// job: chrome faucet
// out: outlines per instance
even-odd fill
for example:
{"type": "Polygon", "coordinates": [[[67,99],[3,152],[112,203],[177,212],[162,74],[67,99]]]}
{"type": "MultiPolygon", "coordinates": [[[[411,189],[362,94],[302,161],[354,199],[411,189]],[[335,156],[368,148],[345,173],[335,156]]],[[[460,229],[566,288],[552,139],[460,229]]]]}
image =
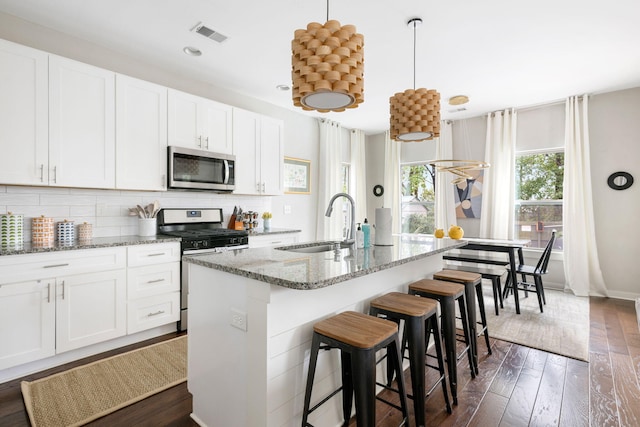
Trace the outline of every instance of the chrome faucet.
{"type": "Polygon", "coordinates": [[[342,243],[349,244],[355,244],[355,202],[353,198],[349,194],[345,193],[337,193],[330,199],[328,207],[325,214],[326,217],[330,217],[332,213],[333,209],[333,204],[335,200],[339,197],[343,197],[347,198],[350,203],[351,209],[351,223],[349,231],[348,236],[342,243]]]}

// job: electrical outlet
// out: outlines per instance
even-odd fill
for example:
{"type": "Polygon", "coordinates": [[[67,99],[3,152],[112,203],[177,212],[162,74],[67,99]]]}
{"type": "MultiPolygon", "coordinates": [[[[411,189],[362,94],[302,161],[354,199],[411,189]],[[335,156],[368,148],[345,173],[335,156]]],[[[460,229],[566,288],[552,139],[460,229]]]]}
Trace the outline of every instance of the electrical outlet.
{"type": "Polygon", "coordinates": [[[244,312],[234,308],[232,308],[231,311],[231,323],[230,321],[231,326],[244,331],[247,331],[247,314],[244,312]]]}
{"type": "Polygon", "coordinates": [[[284,214],[291,214],[291,205],[284,205],[284,214]]]}

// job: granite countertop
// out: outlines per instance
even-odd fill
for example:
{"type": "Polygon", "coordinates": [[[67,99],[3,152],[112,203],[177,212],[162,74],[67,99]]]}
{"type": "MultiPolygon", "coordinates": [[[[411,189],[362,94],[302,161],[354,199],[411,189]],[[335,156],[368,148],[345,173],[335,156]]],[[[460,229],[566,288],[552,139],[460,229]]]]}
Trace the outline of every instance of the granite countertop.
{"type": "Polygon", "coordinates": [[[63,243],[55,242],[53,246],[47,247],[40,247],[34,246],[30,243],[24,243],[21,247],[13,248],[0,248],[0,256],[28,254],[60,251],[86,249],[147,244],[170,242],[179,242],[182,240],[178,237],[164,236],[159,235],[157,236],[133,236],[103,237],[95,238],[85,241],[81,241],[77,240],[72,243],[63,243]]]}
{"type": "Polygon", "coordinates": [[[264,230],[263,228],[259,228],[253,229],[249,231],[249,236],[256,236],[267,235],[278,234],[297,233],[302,231],[297,229],[293,229],[281,228],[272,227],[268,230],[264,230]]]}
{"type": "MultiPolygon", "coordinates": [[[[301,290],[317,289],[386,269],[466,245],[464,240],[439,239],[425,235],[394,235],[394,244],[390,246],[374,246],[364,249],[343,248],[336,256],[334,251],[315,253],[303,253],[279,249],[276,247],[232,250],[220,253],[183,256],[183,261],[280,286],[301,290]]],[[[296,248],[307,247],[329,242],[309,242],[283,246],[287,248],[296,248]]]]}

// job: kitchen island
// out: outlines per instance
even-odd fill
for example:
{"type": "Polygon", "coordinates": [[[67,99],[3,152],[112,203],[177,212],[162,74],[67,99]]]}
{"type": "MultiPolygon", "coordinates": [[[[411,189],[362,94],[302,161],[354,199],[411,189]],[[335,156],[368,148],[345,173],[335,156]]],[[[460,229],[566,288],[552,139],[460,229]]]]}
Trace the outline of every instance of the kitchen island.
{"type": "MultiPolygon", "coordinates": [[[[183,262],[189,276],[189,326],[188,389],[193,395],[193,419],[202,426],[267,426],[300,425],[313,323],[344,310],[367,312],[370,299],[392,291],[406,292],[408,284],[442,269],[442,252],[463,246],[467,242],[421,236],[395,236],[393,246],[378,246],[356,250],[349,248],[319,252],[300,252],[313,249],[317,242],[287,246],[288,251],[277,248],[243,249],[214,254],[185,256],[183,262]]],[[[316,402],[340,385],[339,351],[322,352],[319,358],[312,402],[316,402]]],[[[341,396],[336,395],[310,416],[310,422],[318,427],[341,425],[341,396]]]]}

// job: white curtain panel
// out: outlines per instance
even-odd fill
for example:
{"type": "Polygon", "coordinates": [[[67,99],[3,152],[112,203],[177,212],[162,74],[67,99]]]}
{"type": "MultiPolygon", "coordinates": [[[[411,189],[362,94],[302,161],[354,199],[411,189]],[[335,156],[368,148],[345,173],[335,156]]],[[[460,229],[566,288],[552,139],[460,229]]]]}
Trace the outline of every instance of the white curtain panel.
{"type": "MultiPolygon", "coordinates": [[[[451,182],[453,178],[450,173],[436,173],[435,228],[439,228],[444,229],[446,234],[449,227],[457,224],[455,210],[455,199],[454,188],[451,182]]],[[[436,150],[436,159],[444,160],[445,159],[453,159],[453,146],[452,129],[453,125],[451,121],[442,121],[440,136],[437,141],[436,150]]]]}
{"type": "MultiPolygon", "coordinates": [[[[351,157],[350,180],[350,184],[351,194],[355,201],[355,210],[356,222],[362,222],[367,215],[366,168],[365,145],[365,133],[361,130],[352,130],[350,134],[351,157]]],[[[373,221],[370,217],[369,222],[373,221]]]]}
{"type": "Polygon", "coordinates": [[[566,100],[565,147],[565,161],[563,191],[563,228],[562,233],[564,253],[564,269],[566,280],[565,289],[571,291],[578,296],[607,296],[607,291],[599,263],[595,234],[590,165],[588,121],[588,96],[572,97],[566,100]]]}
{"type": "Polygon", "coordinates": [[[485,155],[485,161],[490,163],[490,167],[484,171],[484,179],[482,199],[482,213],[480,221],[479,237],[484,238],[507,239],[514,239],[514,208],[515,186],[515,154],[517,113],[511,109],[505,111],[488,114],[485,155]]]}
{"type": "Polygon", "coordinates": [[[321,240],[343,240],[343,235],[344,221],[338,207],[339,200],[335,201],[333,214],[328,219],[325,215],[328,204],[332,196],[341,191],[341,124],[325,119],[319,119],[319,134],[320,132],[319,144],[318,169],[319,173],[318,184],[318,212],[316,228],[316,239],[321,240]]]}
{"type": "Polygon", "coordinates": [[[401,193],[400,178],[399,174],[400,172],[399,164],[400,160],[400,143],[390,138],[390,131],[385,131],[385,155],[383,207],[391,208],[392,220],[392,234],[398,234],[400,231],[401,218],[400,213],[400,197],[401,193]]]}

